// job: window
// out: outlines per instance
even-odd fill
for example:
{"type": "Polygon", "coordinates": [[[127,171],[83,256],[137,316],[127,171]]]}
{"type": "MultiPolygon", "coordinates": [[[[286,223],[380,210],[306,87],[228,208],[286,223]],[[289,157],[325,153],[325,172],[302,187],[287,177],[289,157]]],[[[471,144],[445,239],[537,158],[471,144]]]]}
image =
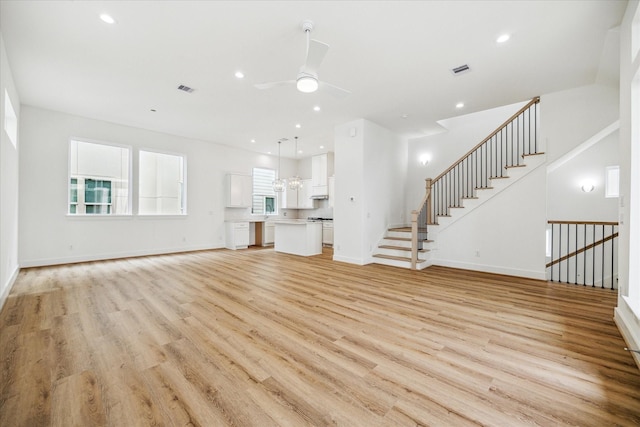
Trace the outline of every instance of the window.
{"type": "Polygon", "coordinates": [[[139,154],[139,185],[138,214],[143,215],[186,215],[185,168],[185,157],[181,155],[168,154],[141,150],[139,154]]]}
{"type": "Polygon", "coordinates": [[[125,215],[130,213],[130,202],[129,198],[130,190],[130,148],[99,143],[70,140],[69,194],[68,213],[75,215],[125,215]]]}
{"type": "Polygon", "coordinates": [[[619,166],[610,166],[606,168],[605,179],[605,198],[614,198],[619,197],[619,166]]]}
{"type": "Polygon", "coordinates": [[[276,179],[275,170],[271,169],[257,168],[253,168],[253,187],[252,210],[252,214],[259,215],[277,215],[277,209],[276,196],[273,187],[273,181],[276,179]]]}

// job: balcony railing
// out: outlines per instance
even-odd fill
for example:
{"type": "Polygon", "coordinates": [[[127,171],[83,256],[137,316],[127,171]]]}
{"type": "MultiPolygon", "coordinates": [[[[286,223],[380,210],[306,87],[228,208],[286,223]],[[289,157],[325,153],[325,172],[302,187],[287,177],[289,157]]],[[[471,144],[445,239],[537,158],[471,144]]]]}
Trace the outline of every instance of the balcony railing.
{"type": "Polygon", "coordinates": [[[617,289],[618,222],[612,222],[548,221],[548,251],[547,276],[550,281],[560,282],[611,289],[617,289]]]}

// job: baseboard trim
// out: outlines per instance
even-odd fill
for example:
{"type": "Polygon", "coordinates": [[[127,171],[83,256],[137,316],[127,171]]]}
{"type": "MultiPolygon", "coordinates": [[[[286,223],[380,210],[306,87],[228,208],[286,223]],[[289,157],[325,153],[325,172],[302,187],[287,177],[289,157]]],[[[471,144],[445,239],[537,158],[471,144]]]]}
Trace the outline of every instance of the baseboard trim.
{"type": "Polygon", "coordinates": [[[339,256],[334,255],[332,259],[335,261],[341,262],[358,265],[364,265],[368,264],[365,260],[357,258],[354,258],[339,256]]]}
{"type": "Polygon", "coordinates": [[[528,278],[531,279],[546,281],[546,271],[541,272],[526,270],[497,266],[479,264],[467,263],[450,260],[434,259],[432,261],[432,265],[469,270],[504,275],[528,278]]]}
{"type": "Polygon", "coordinates": [[[8,298],[8,297],[13,286],[14,285],[20,271],[20,267],[16,266],[12,274],[6,283],[2,286],[3,291],[0,294],[0,311],[1,311],[8,298]]]}
{"type": "Polygon", "coordinates": [[[176,253],[218,249],[224,248],[224,246],[213,246],[203,245],[201,246],[193,246],[178,248],[170,248],[149,250],[133,251],[77,256],[73,257],[51,258],[28,260],[21,260],[21,264],[22,268],[26,268],[78,263],[96,261],[125,258],[130,258],[144,256],[163,255],[176,253]]]}
{"type": "MultiPolygon", "coordinates": [[[[633,329],[633,323],[635,323],[635,330],[637,330],[640,325],[640,320],[634,314],[630,307],[628,307],[624,299],[619,297],[618,302],[619,306],[614,309],[614,321],[624,340],[628,348],[636,349],[640,349],[640,337],[636,337],[632,331],[633,329]],[[630,315],[633,318],[629,319],[630,315]]],[[[639,370],[640,368],[640,354],[633,352],[631,354],[639,370]]]]}

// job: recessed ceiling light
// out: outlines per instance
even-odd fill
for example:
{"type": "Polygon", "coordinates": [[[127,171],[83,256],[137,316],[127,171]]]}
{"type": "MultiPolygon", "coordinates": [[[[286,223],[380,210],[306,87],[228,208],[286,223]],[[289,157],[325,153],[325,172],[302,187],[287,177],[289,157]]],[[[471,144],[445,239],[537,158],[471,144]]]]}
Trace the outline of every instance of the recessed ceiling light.
{"type": "Polygon", "coordinates": [[[402,114],[401,117],[402,119],[406,119],[408,118],[408,114],[402,114]]]}
{"type": "Polygon", "coordinates": [[[496,40],[497,43],[503,43],[509,40],[510,39],[510,35],[508,34],[501,34],[496,40]]]}
{"type": "Polygon", "coordinates": [[[303,152],[303,150],[299,150],[298,153],[298,154],[302,154],[303,152]]]}
{"type": "Polygon", "coordinates": [[[314,105],[313,110],[317,112],[320,111],[320,107],[319,106],[315,106],[314,105]]]}
{"type": "Polygon", "coordinates": [[[272,152],[270,151],[268,151],[267,154],[272,154],[272,152]]]}
{"type": "Polygon", "coordinates": [[[301,125],[300,124],[296,124],[295,127],[299,129],[300,127],[301,129],[301,125]]]}
{"type": "Polygon", "coordinates": [[[457,103],[455,107],[459,109],[464,107],[465,104],[461,102],[460,102],[458,103],[457,103]]]}
{"type": "Polygon", "coordinates": [[[110,24],[114,24],[116,22],[114,18],[111,16],[107,14],[102,14],[101,13],[100,18],[103,22],[110,24]]]}
{"type": "Polygon", "coordinates": [[[326,148],[322,145],[318,148],[322,149],[326,148]]]}
{"type": "Polygon", "coordinates": [[[243,72],[241,71],[236,71],[235,73],[235,77],[239,79],[243,79],[245,76],[243,72]]]}
{"type": "Polygon", "coordinates": [[[250,141],[251,143],[255,143],[257,141],[255,139],[251,139],[250,141]]]}

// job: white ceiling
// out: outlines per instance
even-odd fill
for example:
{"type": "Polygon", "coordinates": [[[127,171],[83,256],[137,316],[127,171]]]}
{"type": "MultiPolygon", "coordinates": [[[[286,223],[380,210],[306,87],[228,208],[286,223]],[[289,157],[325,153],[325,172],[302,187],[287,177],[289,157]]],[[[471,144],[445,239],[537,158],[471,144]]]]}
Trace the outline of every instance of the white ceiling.
{"type": "MultiPolygon", "coordinates": [[[[0,25],[21,103],[107,121],[264,152],[276,150],[278,138],[298,136],[305,156],[333,149],[333,126],[360,118],[371,120],[410,139],[438,131],[437,120],[526,100],[541,94],[616,78],[616,52],[616,35],[627,1],[190,1],[0,1],[0,25]],[[319,70],[319,79],[352,91],[352,95],[341,100],[323,93],[303,94],[288,86],[265,91],[254,88],[255,83],[294,79],[305,58],[305,36],[299,24],[309,18],[316,24],[311,36],[332,46],[319,70]],[[451,68],[467,63],[472,71],[454,77],[451,68]],[[110,26],[99,19],[101,13],[110,13],[118,22],[110,26]],[[502,33],[511,33],[511,40],[499,45],[495,40],[502,33]],[[196,89],[190,94],[176,90],[181,83],[196,89]],[[240,81],[233,76],[238,69],[247,75],[240,81]],[[465,102],[463,110],[454,108],[457,102],[465,102]],[[311,110],[315,104],[323,108],[319,113],[311,110]]],[[[283,156],[294,156],[292,145],[283,149],[283,156]]]]}

